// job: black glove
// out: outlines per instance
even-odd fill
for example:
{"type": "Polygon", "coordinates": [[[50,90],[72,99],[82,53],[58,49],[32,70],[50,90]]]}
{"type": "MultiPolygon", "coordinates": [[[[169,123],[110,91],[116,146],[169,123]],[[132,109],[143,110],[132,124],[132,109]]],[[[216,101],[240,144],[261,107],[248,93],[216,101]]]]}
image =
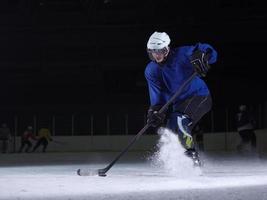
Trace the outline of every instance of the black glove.
{"type": "Polygon", "coordinates": [[[210,68],[210,64],[209,66],[208,62],[211,55],[211,50],[209,49],[208,48],[206,53],[200,50],[195,50],[191,56],[190,57],[190,61],[193,66],[195,70],[200,76],[205,77],[207,73],[210,68]]]}
{"type": "Polygon", "coordinates": [[[160,106],[151,106],[148,111],[147,118],[147,124],[148,124],[153,127],[157,127],[163,123],[166,116],[166,112],[160,113],[157,111],[162,107],[160,106]]]}

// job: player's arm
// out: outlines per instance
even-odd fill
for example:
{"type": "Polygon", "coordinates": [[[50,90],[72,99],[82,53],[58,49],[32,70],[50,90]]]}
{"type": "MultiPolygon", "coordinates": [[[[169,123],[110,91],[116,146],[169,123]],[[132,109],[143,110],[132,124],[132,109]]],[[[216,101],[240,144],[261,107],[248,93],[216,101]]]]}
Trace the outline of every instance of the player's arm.
{"type": "Polygon", "coordinates": [[[165,113],[160,114],[158,111],[159,111],[161,107],[165,104],[164,91],[163,87],[159,80],[151,70],[147,69],[145,71],[145,77],[147,81],[149,91],[150,101],[150,106],[147,113],[147,123],[154,127],[156,127],[158,126],[164,121],[165,117],[165,113]]]}

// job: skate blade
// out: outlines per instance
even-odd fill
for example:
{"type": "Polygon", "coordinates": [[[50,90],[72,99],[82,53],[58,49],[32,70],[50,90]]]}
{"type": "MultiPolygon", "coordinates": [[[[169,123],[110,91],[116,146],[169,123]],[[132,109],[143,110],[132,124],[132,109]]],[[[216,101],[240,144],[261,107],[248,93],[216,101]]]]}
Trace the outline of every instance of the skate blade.
{"type": "Polygon", "coordinates": [[[201,162],[197,160],[198,161],[193,161],[193,166],[196,167],[202,167],[203,166],[202,162],[201,162]]]}

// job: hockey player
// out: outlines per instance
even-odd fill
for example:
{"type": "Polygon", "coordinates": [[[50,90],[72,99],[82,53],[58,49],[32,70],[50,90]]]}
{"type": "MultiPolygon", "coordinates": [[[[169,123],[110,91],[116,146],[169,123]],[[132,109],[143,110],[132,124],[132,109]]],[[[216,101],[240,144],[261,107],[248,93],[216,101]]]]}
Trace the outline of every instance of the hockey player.
{"type": "Polygon", "coordinates": [[[6,123],[3,123],[0,128],[0,141],[2,141],[2,153],[8,153],[9,146],[9,142],[11,138],[11,133],[10,129],[7,125],[6,123]]]}
{"type": "Polygon", "coordinates": [[[154,32],[150,37],[147,43],[147,51],[148,55],[151,60],[147,65],[145,71],[145,76],[148,85],[150,100],[150,105],[147,116],[147,123],[154,127],[157,127],[165,123],[166,127],[179,134],[178,135],[181,143],[184,146],[186,155],[193,159],[194,165],[200,166],[201,165],[197,151],[195,147],[191,132],[197,122],[211,109],[212,101],[208,87],[201,78],[205,76],[210,66],[209,64],[215,63],[217,59],[217,53],[211,45],[199,43],[193,46],[183,46],[176,48],[170,48],[170,38],[166,32],[154,32]],[[200,75],[193,78],[193,79],[183,90],[166,113],[158,113],[159,109],[168,101],[177,90],[194,72],[195,71],[200,75]]]}
{"type": "Polygon", "coordinates": [[[21,147],[20,145],[19,153],[23,152],[24,146],[27,145],[26,150],[25,148],[25,152],[29,153],[32,146],[32,144],[31,140],[36,140],[36,139],[33,133],[33,129],[32,126],[28,126],[26,130],[23,133],[21,137],[21,147]]]}
{"type": "Polygon", "coordinates": [[[250,145],[251,147],[251,151],[255,153],[256,151],[256,135],[254,131],[254,127],[256,122],[251,112],[248,110],[246,105],[240,105],[239,107],[239,111],[236,116],[236,122],[237,130],[241,138],[240,144],[237,147],[237,149],[241,152],[245,152],[246,146],[250,145]]]}
{"type": "Polygon", "coordinates": [[[37,135],[38,140],[33,149],[32,152],[35,152],[37,148],[41,145],[43,146],[42,152],[45,153],[49,142],[53,141],[52,137],[51,136],[50,130],[47,128],[41,128],[38,132],[38,137],[37,135]]]}

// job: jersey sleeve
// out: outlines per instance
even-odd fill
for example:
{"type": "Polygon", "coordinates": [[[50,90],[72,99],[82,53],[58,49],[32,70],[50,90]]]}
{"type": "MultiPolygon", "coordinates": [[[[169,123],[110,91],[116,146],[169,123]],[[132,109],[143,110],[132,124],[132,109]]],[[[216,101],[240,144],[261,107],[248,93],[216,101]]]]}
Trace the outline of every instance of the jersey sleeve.
{"type": "Polygon", "coordinates": [[[145,77],[147,81],[149,93],[150,98],[150,102],[151,106],[157,105],[161,105],[165,104],[166,100],[165,101],[164,91],[164,87],[162,83],[159,78],[158,74],[152,69],[151,70],[151,66],[148,65],[145,71],[145,77]]]}

